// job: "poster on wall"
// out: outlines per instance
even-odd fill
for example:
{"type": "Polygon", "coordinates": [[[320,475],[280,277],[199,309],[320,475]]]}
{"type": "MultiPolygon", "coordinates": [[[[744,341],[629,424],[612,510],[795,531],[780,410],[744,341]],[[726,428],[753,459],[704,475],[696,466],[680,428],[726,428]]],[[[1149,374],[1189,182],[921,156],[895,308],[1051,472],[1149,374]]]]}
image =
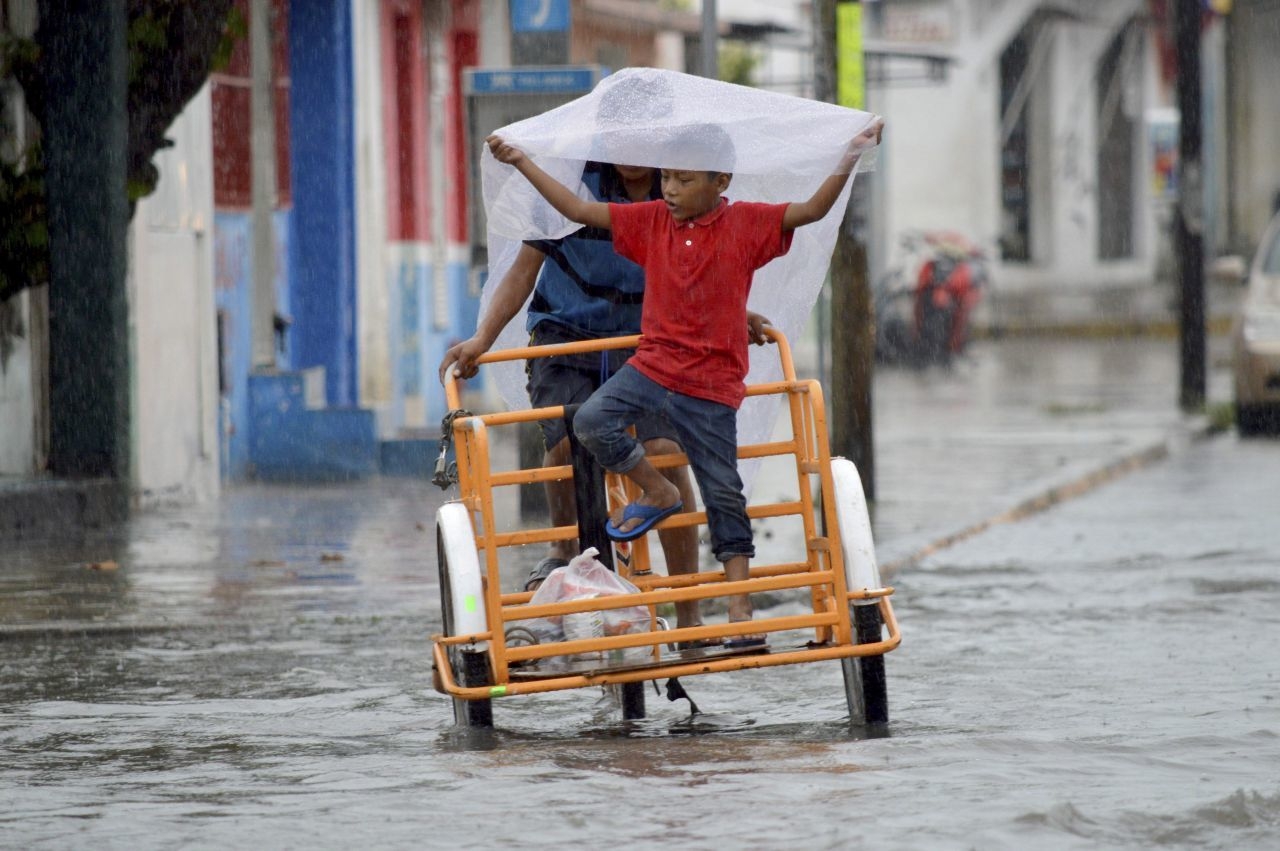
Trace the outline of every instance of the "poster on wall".
{"type": "Polygon", "coordinates": [[[1179,114],[1176,109],[1160,108],[1148,110],[1146,119],[1150,161],[1151,165],[1150,183],[1153,200],[1171,202],[1177,199],[1177,182],[1179,135],[1179,114]]]}

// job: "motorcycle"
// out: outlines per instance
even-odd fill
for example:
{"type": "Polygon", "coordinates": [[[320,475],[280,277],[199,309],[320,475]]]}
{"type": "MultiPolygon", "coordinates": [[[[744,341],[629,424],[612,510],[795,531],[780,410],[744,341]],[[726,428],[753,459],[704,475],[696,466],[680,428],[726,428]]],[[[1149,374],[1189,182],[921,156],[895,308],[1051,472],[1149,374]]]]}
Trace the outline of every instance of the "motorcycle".
{"type": "Polygon", "coordinates": [[[954,357],[964,353],[969,337],[969,319],[988,283],[986,256],[982,248],[959,233],[948,231],[910,231],[900,238],[907,258],[905,264],[882,277],[873,290],[876,324],[876,358],[878,362],[904,364],[912,366],[949,365],[954,357]]]}

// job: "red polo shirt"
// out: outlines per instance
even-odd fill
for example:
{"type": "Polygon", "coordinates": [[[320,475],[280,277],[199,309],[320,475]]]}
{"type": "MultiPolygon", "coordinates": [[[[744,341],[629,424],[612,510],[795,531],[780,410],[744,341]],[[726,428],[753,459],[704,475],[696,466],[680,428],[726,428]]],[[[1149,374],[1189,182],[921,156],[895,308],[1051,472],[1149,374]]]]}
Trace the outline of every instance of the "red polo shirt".
{"type": "Polygon", "coordinates": [[[790,249],[793,231],[782,232],[782,220],[787,204],[725,203],[692,221],[676,222],[662,200],[631,204],[609,204],[614,246],[618,254],[644,267],[645,285],[641,325],[642,337],[637,352],[628,362],[646,376],[669,390],[739,408],[745,394],[744,379],[749,368],[746,306],[754,271],[790,249]]]}

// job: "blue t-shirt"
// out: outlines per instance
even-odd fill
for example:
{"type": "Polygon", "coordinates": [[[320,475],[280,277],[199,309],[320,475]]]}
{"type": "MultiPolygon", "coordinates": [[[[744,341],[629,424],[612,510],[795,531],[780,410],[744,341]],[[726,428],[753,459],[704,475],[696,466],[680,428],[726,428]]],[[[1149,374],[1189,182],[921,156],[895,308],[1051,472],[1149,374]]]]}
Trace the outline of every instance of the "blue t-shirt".
{"type": "MultiPolygon", "coordinates": [[[[567,236],[554,240],[531,240],[526,243],[546,254],[528,310],[527,330],[532,331],[540,322],[549,321],[585,338],[606,337],[640,333],[641,306],[644,289],[643,268],[614,252],[611,231],[604,229],[585,227],[567,236]]],[[[588,163],[584,169],[583,182],[598,201],[625,203],[629,201],[620,180],[611,181],[617,186],[602,185],[603,167],[597,163],[588,163]]],[[[655,191],[650,197],[660,197],[655,183],[655,191]]]]}

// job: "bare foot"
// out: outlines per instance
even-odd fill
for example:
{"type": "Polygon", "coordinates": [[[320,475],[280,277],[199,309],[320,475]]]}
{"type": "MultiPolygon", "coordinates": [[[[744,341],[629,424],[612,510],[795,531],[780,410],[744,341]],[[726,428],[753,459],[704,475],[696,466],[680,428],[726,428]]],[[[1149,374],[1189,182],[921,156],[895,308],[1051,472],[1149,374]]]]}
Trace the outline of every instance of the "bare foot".
{"type": "MultiPolygon", "coordinates": [[[[736,595],[728,598],[728,619],[730,623],[741,623],[750,622],[753,618],[753,608],[748,595],[736,595]]],[[[765,642],[766,636],[762,633],[749,633],[739,636],[732,636],[725,640],[734,644],[765,642]]]]}
{"type": "MultiPolygon", "coordinates": [[[[730,623],[750,622],[753,618],[753,607],[749,596],[745,594],[738,594],[727,597],[728,619],[730,623]]],[[[724,567],[726,580],[730,582],[740,582],[749,579],[749,557],[745,555],[735,555],[725,560],[724,567]]],[[[748,634],[727,639],[733,643],[764,641],[763,634],[748,634]]]]}

